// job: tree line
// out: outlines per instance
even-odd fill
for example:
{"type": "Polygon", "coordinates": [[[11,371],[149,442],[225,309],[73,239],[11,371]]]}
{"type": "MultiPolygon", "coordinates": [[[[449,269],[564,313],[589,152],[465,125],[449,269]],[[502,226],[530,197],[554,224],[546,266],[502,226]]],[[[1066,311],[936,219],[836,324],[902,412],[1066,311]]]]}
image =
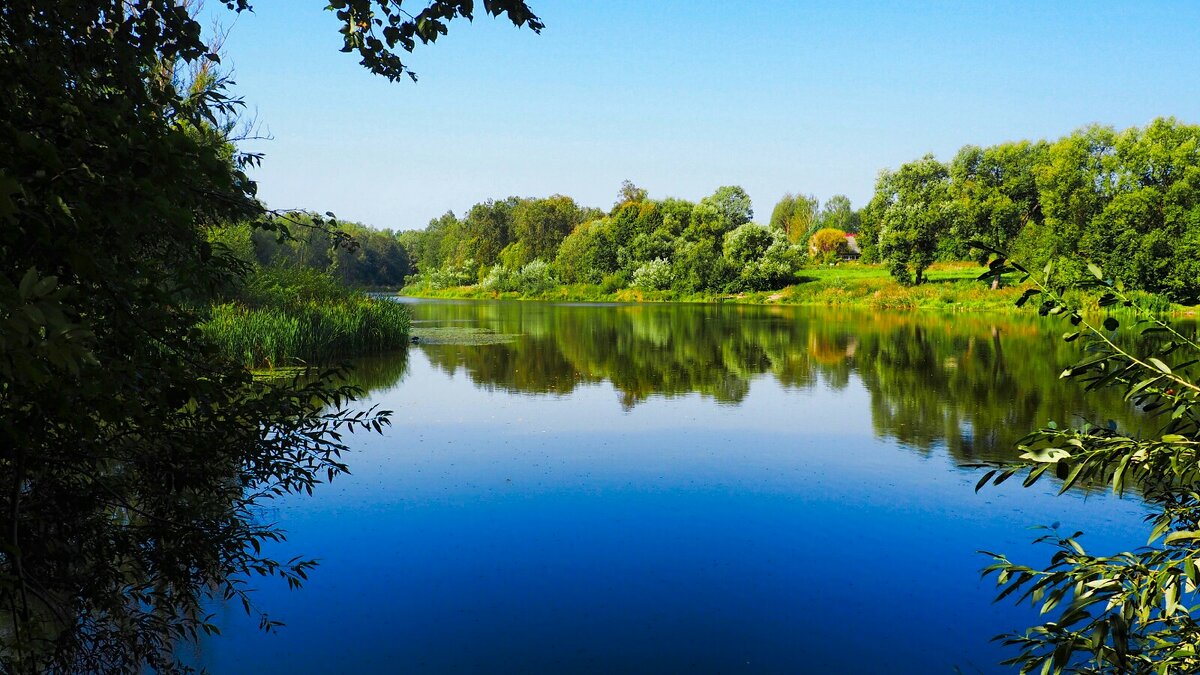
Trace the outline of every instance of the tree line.
{"type": "Polygon", "coordinates": [[[767,226],[755,223],[752,201],[740,186],[724,186],[697,202],[674,198],[651,200],[643,189],[626,180],[611,210],[579,206],[573,199],[560,195],[537,199],[508,198],[476,204],[460,219],[451,212],[433,220],[425,230],[402,232],[399,237],[419,273],[416,282],[432,288],[479,284],[490,290],[535,293],[560,283],[600,285],[607,292],[628,288],[687,292],[768,290],[795,283],[808,255],[807,240],[822,227],[856,228],[858,216],[845,197],[835,197],[821,210],[815,197],[788,195],[777,205],[767,226]]]}
{"type": "Polygon", "coordinates": [[[765,225],[754,223],[751,199],[740,186],[725,186],[697,202],[673,198],[650,200],[645,191],[626,180],[611,210],[580,206],[571,197],[509,198],[476,203],[461,219],[450,212],[431,221],[426,229],[397,234],[418,283],[433,288],[478,284],[490,290],[535,293],[557,284],[597,284],[609,293],[627,287],[690,293],[771,290],[797,282],[803,265],[836,261],[848,253],[846,234],[856,234],[863,261],[886,265],[900,283],[921,284],[930,265],[937,261],[986,260],[987,254],[972,242],[1003,250],[1041,270],[1049,263],[1056,279],[1067,284],[1087,275],[1084,261],[1096,262],[1129,288],[1161,294],[1175,301],[1192,305],[1200,295],[1200,127],[1161,117],[1144,127],[1087,126],[1052,142],[1021,140],[988,146],[964,145],[948,163],[929,155],[881,172],[868,205],[856,211],[847,197],[837,194],[822,204],[812,195],[788,194],[778,201],[765,225]]]}
{"type": "Polygon", "coordinates": [[[924,270],[935,260],[987,257],[969,245],[973,240],[1003,251],[1034,269],[1048,269],[1058,282],[1071,283],[1088,277],[1086,262],[1097,264],[1127,287],[1162,294],[1178,302],[1194,304],[1200,296],[1200,127],[1169,118],[1159,118],[1146,126],[1121,130],[1098,125],[1082,128],[1055,141],[1014,141],[986,147],[964,146],[948,164],[929,155],[880,173],[871,202],[863,209],[859,241],[865,260],[888,264],[895,278],[907,283],[921,283],[924,270]]]}

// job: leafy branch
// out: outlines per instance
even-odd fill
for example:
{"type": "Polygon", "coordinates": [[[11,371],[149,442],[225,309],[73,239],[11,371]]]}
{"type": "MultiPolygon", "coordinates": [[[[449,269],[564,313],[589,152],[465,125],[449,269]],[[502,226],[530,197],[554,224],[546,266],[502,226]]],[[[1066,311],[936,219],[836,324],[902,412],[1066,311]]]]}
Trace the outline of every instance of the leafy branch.
{"type": "Polygon", "coordinates": [[[1081,484],[1109,483],[1116,495],[1132,488],[1157,510],[1146,518],[1150,531],[1146,547],[1106,557],[1090,556],[1078,542],[1079,532],[1067,537],[1054,532],[1036,541],[1056,548],[1046,569],[1017,565],[1002,554],[988,553],[995,562],[983,571],[984,577],[994,575],[1000,590],[997,601],[1013,596],[1020,602],[1029,602],[1054,618],[1018,634],[999,635],[996,639],[1020,652],[1006,662],[1025,673],[1148,673],[1195,672],[1200,666],[1200,626],[1193,617],[1200,608],[1200,546],[1200,463],[1197,451],[1200,440],[1197,400],[1200,390],[1189,373],[1200,352],[1197,342],[1136,302],[1120,283],[1107,279],[1099,266],[1088,264],[1092,277],[1080,287],[1100,291],[1099,306],[1132,313],[1136,334],[1120,333],[1120,320],[1111,314],[1096,322],[1064,298],[1065,286],[1054,283],[1052,263],[1038,277],[991,247],[973,241],[972,245],[996,255],[981,280],[1015,273],[1031,285],[1016,302],[1020,306],[1039,298],[1039,315],[1064,317],[1073,328],[1062,337],[1069,343],[1082,338],[1085,355],[1060,376],[1084,383],[1086,392],[1115,387],[1124,389],[1124,399],[1157,425],[1152,434],[1119,434],[1115,424],[1086,424],[1078,429],[1061,429],[1052,423],[1021,440],[1022,462],[998,466],[985,473],[975,488],[998,484],[1025,471],[1024,486],[1032,485],[1050,471],[1062,481],[1061,493],[1081,484]]]}

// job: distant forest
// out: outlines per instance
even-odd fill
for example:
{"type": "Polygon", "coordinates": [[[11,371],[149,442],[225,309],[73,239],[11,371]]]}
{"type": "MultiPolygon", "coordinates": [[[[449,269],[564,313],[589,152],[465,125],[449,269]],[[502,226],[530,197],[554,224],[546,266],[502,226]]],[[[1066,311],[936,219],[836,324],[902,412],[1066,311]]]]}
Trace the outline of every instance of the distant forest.
{"type": "Polygon", "coordinates": [[[1057,279],[1066,282],[1083,277],[1087,260],[1130,288],[1155,292],[1187,305],[1200,301],[1200,127],[1165,118],[1121,131],[1105,126],[1087,126],[1055,141],[1013,141],[985,147],[966,145],[947,163],[928,155],[879,174],[871,201],[858,210],[841,194],[820,203],[815,196],[786,194],[763,222],[757,222],[749,196],[739,186],[724,186],[697,202],[673,198],[650,200],[647,191],[626,180],[609,209],[581,206],[568,196],[493,199],[474,205],[461,218],[450,212],[431,221],[425,229],[393,233],[355,224],[338,224],[354,245],[320,228],[290,228],[297,236],[280,242],[268,233],[247,234],[238,245],[260,265],[299,264],[327,271],[356,286],[394,287],[411,284],[434,289],[477,284],[488,290],[537,293],[562,284],[593,284],[610,293],[623,288],[669,289],[687,293],[770,290],[794,283],[804,266],[837,262],[848,254],[846,234],[854,234],[864,262],[885,264],[901,283],[920,284],[929,265],[937,261],[983,259],[987,255],[969,245],[973,240],[1006,251],[1032,268],[1050,268],[1057,279]]]}

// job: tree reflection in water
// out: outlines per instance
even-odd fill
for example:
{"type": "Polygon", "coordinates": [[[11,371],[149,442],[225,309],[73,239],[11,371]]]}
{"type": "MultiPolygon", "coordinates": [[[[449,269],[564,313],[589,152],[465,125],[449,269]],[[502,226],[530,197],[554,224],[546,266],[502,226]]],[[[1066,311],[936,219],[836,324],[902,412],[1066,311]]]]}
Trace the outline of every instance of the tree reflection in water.
{"type": "Polygon", "coordinates": [[[477,387],[528,394],[567,395],[581,385],[610,382],[627,410],[651,396],[671,397],[696,393],[726,405],[738,405],[750,394],[753,379],[767,375],[787,389],[863,387],[870,394],[873,431],[924,453],[942,445],[959,461],[1013,458],[1018,439],[1047,421],[1103,423],[1114,417],[1123,428],[1137,428],[1138,417],[1115,392],[1096,392],[1085,397],[1079,387],[1061,384],[1057,374],[1077,357],[1077,346],[1063,343],[1053,325],[1034,316],[875,312],[817,308],[721,305],[622,305],[588,306],[518,302],[415,302],[415,318],[426,325],[471,325],[520,336],[506,343],[481,345],[429,344],[419,348],[436,367],[451,375],[463,371],[477,387]]]}

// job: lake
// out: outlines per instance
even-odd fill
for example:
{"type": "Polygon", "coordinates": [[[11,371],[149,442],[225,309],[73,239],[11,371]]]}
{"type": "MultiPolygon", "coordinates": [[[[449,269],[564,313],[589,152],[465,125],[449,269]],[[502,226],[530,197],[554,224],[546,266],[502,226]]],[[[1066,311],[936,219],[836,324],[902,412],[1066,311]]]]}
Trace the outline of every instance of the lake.
{"type": "Polygon", "coordinates": [[[1016,440],[1047,421],[1109,420],[1131,429],[1144,423],[1113,394],[1083,396],[1078,385],[1057,378],[1079,349],[1060,340],[1064,325],[1034,317],[853,312],[829,309],[708,305],[558,305],[545,303],[410,301],[421,343],[391,357],[363,360],[356,376],[370,394],[364,403],[394,411],[393,426],[382,436],[355,435],[348,461],[353,472],[309,496],[282,500],[262,518],[282,524],[291,537],[278,556],[309,555],[323,561],[303,590],[290,593],[282,583],[258,582],[258,605],[286,625],[273,635],[258,633],[239,605],[217,609],[223,635],[200,645],[196,661],[215,672],[676,672],[1001,673],[1005,651],[988,639],[1037,620],[1030,608],[992,603],[995,585],[978,574],[990,561],[979,549],[1001,551],[1022,562],[1043,566],[1052,551],[1031,546],[1032,526],[1059,523],[1097,553],[1144,545],[1143,507],[1136,498],[1116,499],[1102,488],[1059,495],[1052,480],[1024,490],[1016,480],[975,493],[979,461],[1013,458],[1016,440]]]}

